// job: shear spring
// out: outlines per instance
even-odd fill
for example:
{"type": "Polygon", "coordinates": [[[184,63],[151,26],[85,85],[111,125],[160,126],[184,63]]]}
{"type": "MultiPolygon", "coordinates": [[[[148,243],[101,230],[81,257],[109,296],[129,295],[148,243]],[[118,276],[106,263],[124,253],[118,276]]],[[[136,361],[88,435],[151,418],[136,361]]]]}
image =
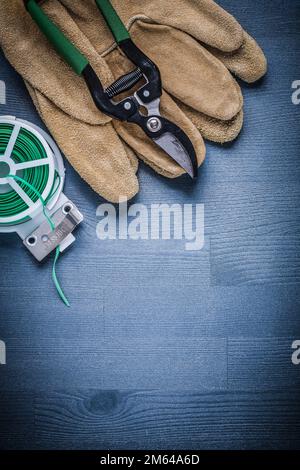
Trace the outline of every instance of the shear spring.
{"type": "Polygon", "coordinates": [[[143,78],[143,74],[140,68],[137,68],[131,72],[121,77],[117,80],[105,90],[105,92],[110,99],[124,92],[129,90],[143,78]]]}

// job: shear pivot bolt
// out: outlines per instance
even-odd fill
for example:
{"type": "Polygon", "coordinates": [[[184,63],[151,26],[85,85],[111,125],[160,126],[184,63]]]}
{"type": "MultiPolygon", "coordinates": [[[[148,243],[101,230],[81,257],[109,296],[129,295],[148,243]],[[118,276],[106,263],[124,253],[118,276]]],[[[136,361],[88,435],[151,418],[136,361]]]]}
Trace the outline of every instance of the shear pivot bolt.
{"type": "Polygon", "coordinates": [[[155,118],[157,117],[152,117],[147,121],[147,125],[148,129],[152,132],[157,132],[162,129],[162,124],[160,120],[161,119],[155,118]]]}
{"type": "Polygon", "coordinates": [[[147,90],[146,89],[143,93],[144,97],[148,98],[150,96],[150,92],[147,90]]]}
{"type": "Polygon", "coordinates": [[[126,110],[130,110],[131,108],[131,103],[129,102],[125,102],[124,107],[126,110]]]}

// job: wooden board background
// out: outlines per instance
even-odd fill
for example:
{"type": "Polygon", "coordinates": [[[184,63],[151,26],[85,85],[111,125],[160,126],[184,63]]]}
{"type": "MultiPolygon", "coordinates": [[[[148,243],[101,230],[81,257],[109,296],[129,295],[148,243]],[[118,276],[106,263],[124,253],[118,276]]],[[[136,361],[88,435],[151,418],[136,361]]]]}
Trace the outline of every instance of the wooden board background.
{"type": "MultiPolygon", "coordinates": [[[[68,164],[65,193],[82,209],[86,221],[77,232],[77,242],[59,263],[59,275],[72,302],[72,310],[66,310],[57,299],[50,277],[50,263],[38,267],[15,236],[0,236],[0,338],[7,343],[7,364],[0,367],[0,447],[5,449],[28,448],[51,449],[183,449],[245,449],[300,448],[300,368],[291,363],[292,341],[300,338],[300,136],[299,119],[300,107],[291,103],[292,81],[300,79],[300,0],[221,0],[221,4],[235,15],[264,48],[269,62],[269,75],[257,85],[243,86],[245,101],[245,126],[240,138],[232,144],[222,147],[208,143],[208,155],[197,184],[190,188],[188,178],[169,182],[142,165],[140,169],[141,192],[135,201],[149,205],[156,202],[205,203],[205,248],[197,253],[186,252],[181,242],[143,241],[100,242],[96,237],[96,208],[103,201],[87,187],[68,164]]],[[[5,80],[7,87],[7,104],[0,106],[0,113],[16,115],[41,124],[21,80],[0,55],[0,80],[5,80]]]]}

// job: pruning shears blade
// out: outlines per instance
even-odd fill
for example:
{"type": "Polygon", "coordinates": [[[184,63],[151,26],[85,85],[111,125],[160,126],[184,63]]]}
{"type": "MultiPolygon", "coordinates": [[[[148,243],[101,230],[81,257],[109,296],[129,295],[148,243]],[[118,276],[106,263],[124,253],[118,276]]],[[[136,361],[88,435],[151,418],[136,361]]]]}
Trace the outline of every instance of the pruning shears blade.
{"type": "Polygon", "coordinates": [[[157,145],[162,149],[188,173],[193,178],[197,178],[198,169],[197,158],[195,149],[190,139],[181,128],[179,128],[176,124],[161,116],[159,112],[159,108],[160,100],[157,99],[156,106],[143,104],[148,110],[149,114],[147,118],[139,118],[137,123],[141,126],[146,133],[153,141],[157,145]],[[151,110],[154,110],[155,115],[151,115],[151,110]]]}
{"type": "Polygon", "coordinates": [[[158,138],[154,138],[153,141],[161,148],[174,160],[194,179],[197,175],[197,169],[193,163],[193,161],[190,157],[188,152],[182,143],[179,139],[169,132],[167,132],[158,138]]]}
{"type": "Polygon", "coordinates": [[[161,148],[167,154],[193,178],[197,177],[198,170],[197,157],[193,144],[185,132],[174,123],[161,116],[160,111],[160,98],[157,99],[149,103],[144,102],[136,92],[134,97],[138,105],[147,109],[148,115],[147,117],[141,115],[139,111],[130,119],[141,127],[146,134],[151,138],[153,142],[161,148]]]}

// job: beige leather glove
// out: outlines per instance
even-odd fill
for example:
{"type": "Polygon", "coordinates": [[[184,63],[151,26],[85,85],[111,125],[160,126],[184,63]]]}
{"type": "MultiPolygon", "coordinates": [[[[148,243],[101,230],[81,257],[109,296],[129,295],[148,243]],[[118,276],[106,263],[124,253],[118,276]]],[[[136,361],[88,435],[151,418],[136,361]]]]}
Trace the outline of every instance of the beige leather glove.
{"type": "MultiPolygon", "coordinates": [[[[165,91],[161,101],[162,114],[177,124],[188,134],[196,150],[200,166],[205,156],[205,147],[199,129],[204,137],[219,142],[232,141],[238,134],[242,125],[242,96],[240,88],[228,70],[249,83],[258,79],[266,72],[266,60],[260,48],[232,17],[211,0],[165,0],[116,0],[112,3],[128,28],[134,41],[160,68],[165,91]]],[[[97,110],[82,78],[76,76],[57,54],[24,9],[23,0],[2,0],[3,5],[0,11],[0,43],[8,59],[25,80],[34,102],[45,123],[71,163],[79,173],[96,191],[108,200],[117,202],[120,196],[133,197],[138,191],[136,154],[158,172],[168,177],[176,177],[182,174],[182,169],[144,135],[137,126],[112,120],[97,110]]],[[[87,57],[105,87],[133,67],[115,46],[113,38],[93,0],[48,0],[42,3],[44,10],[87,57]]]]}

